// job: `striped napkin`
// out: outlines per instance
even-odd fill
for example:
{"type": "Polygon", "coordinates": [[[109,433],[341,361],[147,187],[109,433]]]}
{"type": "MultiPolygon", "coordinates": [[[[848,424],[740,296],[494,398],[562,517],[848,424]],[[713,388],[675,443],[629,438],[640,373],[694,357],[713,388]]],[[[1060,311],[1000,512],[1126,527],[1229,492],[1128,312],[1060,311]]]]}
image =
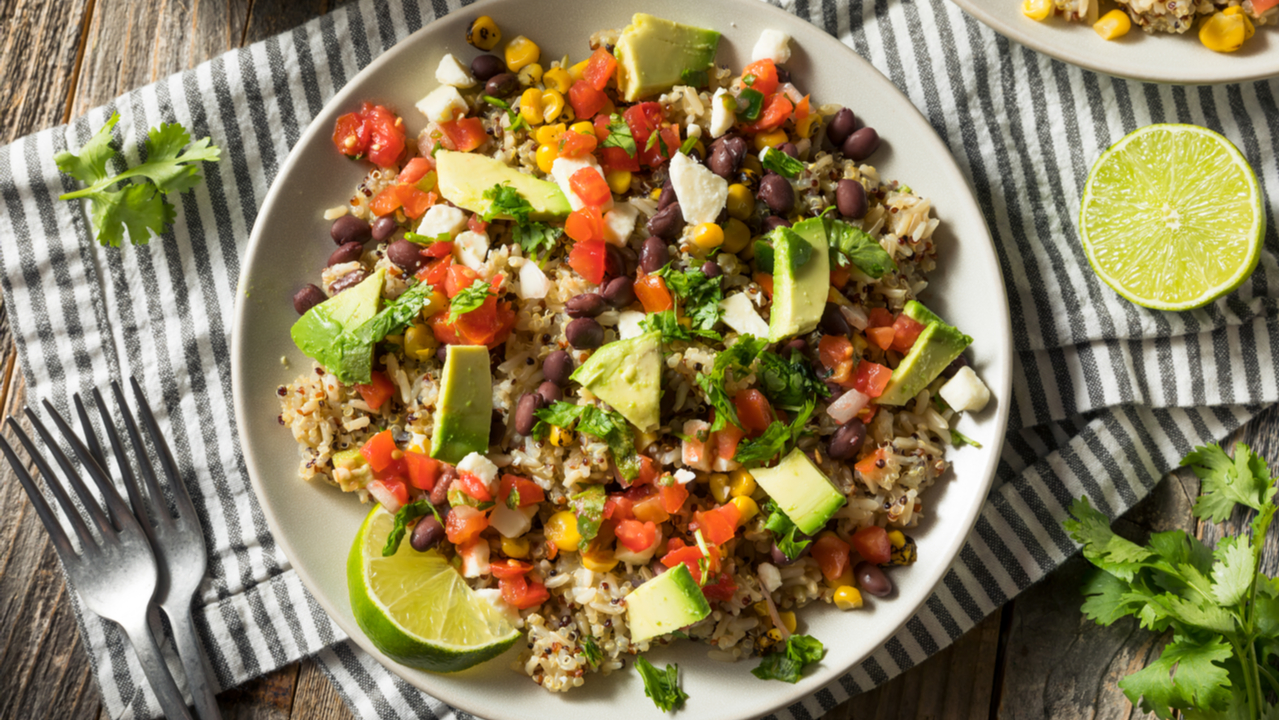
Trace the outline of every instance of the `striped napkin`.
{"type": "MultiPolygon", "coordinates": [[[[797,0],[786,8],[839,37],[889,77],[928,118],[969,178],[995,240],[1008,290],[1016,341],[1014,397],[997,482],[972,534],[936,592],[901,632],[865,662],[779,716],[811,718],[923,661],[1076,552],[1060,525],[1071,498],[1083,495],[1113,518],[1137,503],[1192,445],[1222,438],[1277,398],[1277,80],[1216,87],[1169,87],[1116,80],[1050,60],[991,32],[944,0],[797,0]],[[1073,224],[1088,168],[1098,152],[1137,127],[1155,122],[1193,123],[1221,131],[1243,151],[1263,182],[1268,228],[1265,252],[1253,277],[1231,296],[1201,310],[1177,314],[1146,311],[1119,298],[1090,273],[1073,224]]],[[[300,27],[120,97],[70,124],[33,135],[0,150],[0,277],[30,397],[50,398],[65,414],[72,395],[132,375],[143,380],[201,513],[211,556],[196,621],[221,686],[228,687],[315,653],[348,704],[362,718],[449,717],[456,711],[403,683],[349,641],[309,596],[270,534],[249,484],[234,433],[228,339],[241,258],[261,200],[301,130],[345,81],[398,40],[457,5],[456,0],[362,0],[300,27]],[[51,161],[57,151],[81,146],[114,110],[122,115],[116,138],[136,161],[147,126],[174,120],[223,147],[223,162],[203,168],[208,179],[192,194],[182,196],[172,232],[146,246],[107,250],[90,244],[87,220],[77,205],[56,199],[74,186],[51,161]]],[[[159,711],[120,633],[77,605],[77,615],[108,712],[115,717],[153,718],[159,711]]]]}

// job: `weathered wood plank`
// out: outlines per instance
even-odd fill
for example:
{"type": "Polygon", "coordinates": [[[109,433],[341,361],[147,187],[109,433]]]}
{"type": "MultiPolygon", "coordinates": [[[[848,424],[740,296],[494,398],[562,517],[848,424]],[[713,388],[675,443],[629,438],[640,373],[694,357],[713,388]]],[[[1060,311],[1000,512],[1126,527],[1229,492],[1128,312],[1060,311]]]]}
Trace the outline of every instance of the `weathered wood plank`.
{"type": "Polygon", "coordinates": [[[328,678],[313,659],[302,660],[294,703],[293,719],[301,720],[353,720],[353,716],[328,678]]]}
{"type": "Polygon", "coordinates": [[[82,25],[94,5],[93,0],[73,0],[51,3],[34,0],[12,0],[0,4],[0,27],[5,28],[0,43],[0,68],[4,68],[4,82],[0,84],[0,106],[6,109],[0,117],[0,145],[37,130],[55,125],[62,121],[75,80],[82,25]]]}
{"type": "Polygon", "coordinates": [[[294,663],[217,695],[218,702],[224,720],[286,720],[292,716],[299,669],[298,664],[294,663]]]}
{"type": "Polygon", "coordinates": [[[254,0],[245,30],[244,43],[247,45],[292,29],[328,11],[330,6],[343,4],[325,0],[254,0]]]}

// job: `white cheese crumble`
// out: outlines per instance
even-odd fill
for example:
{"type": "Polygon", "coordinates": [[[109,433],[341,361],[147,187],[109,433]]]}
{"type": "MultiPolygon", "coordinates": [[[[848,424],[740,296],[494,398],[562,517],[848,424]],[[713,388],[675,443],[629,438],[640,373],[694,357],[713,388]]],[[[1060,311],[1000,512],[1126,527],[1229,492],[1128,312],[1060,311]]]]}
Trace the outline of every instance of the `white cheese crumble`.
{"type": "Polygon", "coordinates": [[[732,128],[736,120],[736,104],[733,97],[723,88],[718,88],[711,100],[712,112],[709,127],[709,131],[712,138],[719,138],[732,128]]]}
{"type": "Polygon", "coordinates": [[[421,112],[432,122],[445,122],[453,120],[457,111],[466,112],[468,108],[465,100],[456,88],[450,85],[441,85],[419,101],[415,107],[421,112]]]}
{"type": "Polygon", "coordinates": [[[990,391],[970,366],[960,368],[956,375],[939,388],[938,394],[955,410],[976,412],[984,409],[990,399],[990,391]]]}
{"type": "Polygon", "coordinates": [[[752,49],[752,63],[764,59],[770,59],[776,64],[786,63],[792,54],[789,45],[791,38],[788,34],[777,30],[765,29],[752,49]]]}
{"type": "Polygon", "coordinates": [[[437,204],[428,209],[420,223],[416,232],[419,234],[433,239],[443,234],[449,234],[451,239],[457,236],[467,224],[467,217],[464,211],[447,205],[437,204]]]}
{"type": "Polygon", "coordinates": [[[473,452],[466,456],[458,464],[456,469],[460,472],[467,472],[475,476],[488,486],[491,492],[496,492],[495,484],[498,478],[499,468],[481,453],[473,452]]]}
{"type": "Polygon", "coordinates": [[[612,210],[605,213],[603,219],[605,240],[613,245],[624,246],[635,228],[639,212],[638,208],[628,203],[616,205],[612,210]]]}
{"type": "Polygon", "coordinates": [[[520,267],[518,272],[519,284],[517,292],[521,299],[528,300],[545,298],[549,290],[549,280],[543,271],[532,261],[526,261],[520,267]]]}
{"type": "Polygon", "coordinates": [[[618,321],[617,326],[620,339],[628,339],[642,335],[644,331],[639,324],[645,319],[645,312],[628,310],[621,312],[618,316],[618,321]]]}
{"type": "Polygon", "coordinates": [[[675,481],[680,484],[686,484],[695,479],[696,475],[692,472],[683,468],[681,468],[676,470],[673,476],[675,481]]]}
{"type": "Polygon", "coordinates": [[[707,168],[683,153],[677,153],[670,161],[670,178],[685,221],[690,224],[710,223],[715,221],[726,204],[729,182],[713,173],[707,168]]]}
{"type": "Polygon", "coordinates": [[[750,334],[757,337],[766,337],[769,332],[769,326],[758,313],[746,293],[736,293],[722,300],[719,305],[723,312],[723,320],[727,325],[740,334],[750,334]]]}
{"type": "Polygon", "coordinates": [[[440,84],[461,88],[468,88],[476,85],[476,80],[471,74],[468,68],[451,53],[446,53],[440,62],[435,72],[435,78],[440,84]]]}
{"type": "MultiPolygon", "coordinates": [[[[575,173],[583,168],[591,168],[604,179],[603,173],[597,160],[590,153],[581,158],[557,158],[553,163],[551,173],[553,178],[569,201],[572,209],[577,211],[586,205],[572,190],[570,180],[575,173]]],[[[611,197],[600,210],[607,211],[613,208],[613,201],[611,197]]]]}
{"type": "Polygon", "coordinates": [[[460,263],[473,270],[479,271],[483,268],[489,248],[489,238],[486,233],[479,233],[468,230],[457,235],[454,241],[456,254],[460,263]]]}

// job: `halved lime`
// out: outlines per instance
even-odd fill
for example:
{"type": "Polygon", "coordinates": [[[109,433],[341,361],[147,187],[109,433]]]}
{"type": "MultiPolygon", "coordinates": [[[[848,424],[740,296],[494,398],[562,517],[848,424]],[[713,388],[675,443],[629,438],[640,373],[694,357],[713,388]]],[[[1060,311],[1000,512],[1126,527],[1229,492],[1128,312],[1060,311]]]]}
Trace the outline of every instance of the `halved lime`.
{"type": "Polygon", "coordinates": [[[1259,259],[1265,225],[1260,191],[1255,174],[1240,151],[1224,136],[1202,127],[1177,124],[1156,124],[1137,129],[1106,150],[1096,161],[1086,183],[1080,213],[1081,240],[1094,272],[1120,295],[1141,306],[1161,310],[1182,310],[1200,307],[1234,290],[1252,273],[1259,259]]]}
{"type": "Polygon", "coordinates": [[[515,643],[521,634],[492,603],[476,595],[457,571],[436,551],[418,552],[411,547],[407,537],[393,556],[383,557],[381,551],[393,524],[393,515],[379,505],[366,517],[349,553],[347,568],[350,601],[358,625],[381,652],[404,665],[436,672],[452,672],[463,670],[502,654],[515,643]]]}

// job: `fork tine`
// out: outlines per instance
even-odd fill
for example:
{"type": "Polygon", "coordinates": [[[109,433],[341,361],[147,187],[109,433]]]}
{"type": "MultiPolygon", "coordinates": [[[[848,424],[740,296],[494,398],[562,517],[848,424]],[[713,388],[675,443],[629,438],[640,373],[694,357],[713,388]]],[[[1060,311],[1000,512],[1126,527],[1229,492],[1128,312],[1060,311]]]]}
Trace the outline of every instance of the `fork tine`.
{"type": "MultiPolygon", "coordinates": [[[[130,380],[139,416],[151,440],[171,489],[179,515],[189,514],[194,517],[194,506],[182,477],[178,469],[168,444],[160,430],[140,385],[134,376],[130,380]]],[[[122,398],[118,397],[118,401],[123,406],[122,398]]]]}
{"type": "MultiPolygon", "coordinates": [[[[70,445],[73,451],[102,493],[108,509],[117,527],[123,528],[132,516],[104,469],[92,457],[84,444],[47,399],[42,404],[70,445]]],[[[61,463],[65,462],[64,468],[74,477],[76,482],[82,482],[70,469],[70,462],[52,439],[47,430],[28,408],[28,413],[47,444],[56,451],[55,458],[61,463]]]]}
{"type": "MultiPolygon", "coordinates": [[[[20,461],[9,442],[0,435],[0,448],[16,474],[38,515],[62,557],[73,557],[75,553],[63,528],[37,487],[34,480],[20,461]]],[[[47,483],[53,490],[59,502],[67,512],[69,519],[82,542],[82,547],[89,548],[94,544],[86,526],[74,507],[69,507],[70,502],[52,474],[46,474],[47,483]]],[[[38,467],[44,465],[38,454],[32,452],[29,439],[24,436],[21,440],[38,467]]],[[[8,421],[18,430],[16,423],[11,416],[8,421]]]]}
{"type": "Polygon", "coordinates": [[[82,428],[86,444],[90,453],[102,469],[107,468],[107,463],[96,434],[93,429],[80,396],[76,393],[73,398],[75,409],[82,428]]]}
{"type": "MultiPolygon", "coordinates": [[[[121,471],[129,499],[135,516],[148,530],[148,537],[152,536],[149,530],[150,518],[147,512],[148,504],[157,520],[168,517],[163,497],[154,492],[146,493],[139,484],[115,425],[111,420],[107,406],[99,390],[94,387],[92,395],[106,430],[108,440],[117,464],[121,471]],[[149,496],[150,503],[146,502],[149,496]]],[[[145,453],[139,460],[145,465],[145,453]]],[[[132,419],[126,417],[126,423],[132,419]]]]}
{"type": "MultiPolygon", "coordinates": [[[[114,541],[116,535],[114,515],[105,514],[99,501],[92,494],[61,449],[40,419],[31,408],[27,407],[23,411],[41,438],[48,452],[63,471],[63,477],[70,483],[82,500],[84,507],[90,518],[97,526],[104,539],[114,541]]],[[[37,459],[37,465],[46,478],[56,477],[46,463],[37,459]]],[[[41,457],[35,450],[34,444],[28,439],[23,443],[34,458],[41,457]]],[[[11,422],[11,428],[20,433],[16,422],[11,422]]],[[[18,439],[23,440],[26,434],[21,434],[18,439]]]]}

